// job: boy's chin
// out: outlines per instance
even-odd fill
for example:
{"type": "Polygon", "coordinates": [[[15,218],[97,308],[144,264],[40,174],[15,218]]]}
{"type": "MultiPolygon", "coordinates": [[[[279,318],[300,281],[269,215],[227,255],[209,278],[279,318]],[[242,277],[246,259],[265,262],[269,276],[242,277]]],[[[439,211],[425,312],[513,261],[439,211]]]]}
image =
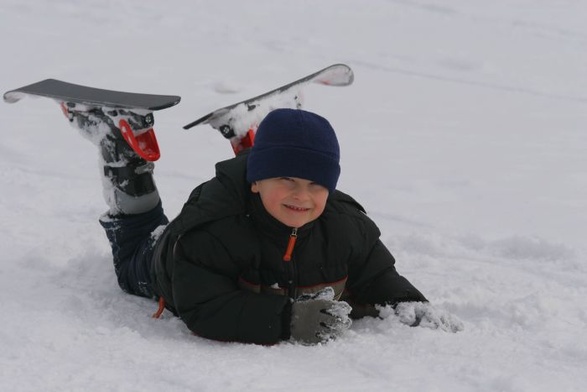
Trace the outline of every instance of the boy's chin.
{"type": "Polygon", "coordinates": [[[276,219],[286,226],[293,228],[297,228],[301,227],[310,222],[310,220],[308,219],[303,219],[297,218],[297,219],[285,217],[277,217],[276,219]]]}

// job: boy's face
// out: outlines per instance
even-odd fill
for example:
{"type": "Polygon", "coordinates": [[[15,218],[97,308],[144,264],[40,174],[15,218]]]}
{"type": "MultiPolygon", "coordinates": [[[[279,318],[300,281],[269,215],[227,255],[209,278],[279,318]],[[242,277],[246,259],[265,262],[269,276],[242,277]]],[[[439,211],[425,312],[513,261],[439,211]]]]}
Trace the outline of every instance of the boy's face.
{"type": "Polygon", "coordinates": [[[266,210],[276,219],[287,226],[298,228],[318,218],[324,210],[329,193],[327,188],[314,182],[300,178],[290,177],[279,177],[269,179],[259,180],[253,183],[251,187],[252,192],[258,193],[266,210]]]}

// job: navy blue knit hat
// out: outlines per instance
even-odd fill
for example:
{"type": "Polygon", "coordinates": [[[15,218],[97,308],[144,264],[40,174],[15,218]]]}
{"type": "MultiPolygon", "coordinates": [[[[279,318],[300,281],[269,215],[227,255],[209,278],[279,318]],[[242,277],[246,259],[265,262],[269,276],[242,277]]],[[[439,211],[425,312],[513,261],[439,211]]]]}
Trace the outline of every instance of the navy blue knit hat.
{"type": "Polygon", "coordinates": [[[326,119],[316,114],[302,110],[288,109],[276,109],[268,114],[260,124],[256,133],[254,144],[248,157],[247,172],[247,180],[251,183],[258,180],[279,177],[295,177],[313,181],[327,188],[332,193],[336,187],[340,172],[339,160],[340,154],[338,141],[333,128],[326,119]]]}

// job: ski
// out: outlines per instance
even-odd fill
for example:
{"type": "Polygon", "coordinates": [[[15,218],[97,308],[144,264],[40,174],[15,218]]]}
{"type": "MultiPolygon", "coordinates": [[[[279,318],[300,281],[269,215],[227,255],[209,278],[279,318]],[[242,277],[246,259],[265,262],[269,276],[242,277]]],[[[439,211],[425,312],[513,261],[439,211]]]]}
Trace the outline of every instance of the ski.
{"type": "Polygon", "coordinates": [[[154,161],[160,158],[160,152],[153,128],[154,120],[153,111],[165,109],[178,104],[181,98],[178,96],[134,93],[94,88],[70,83],[54,79],[48,79],[9,91],[3,94],[4,101],[8,103],[16,103],[26,96],[38,96],[52,99],[58,102],[63,112],[71,123],[77,117],[82,117],[93,111],[100,111],[112,121],[120,130],[122,136],[133,150],[140,156],[149,161],[154,161]]]}
{"type": "Polygon", "coordinates": [[[230,140],[235,153],[252,146],[256,128],[262,119],[271,111],[278,108],[293,108],[300,109],[303,105],[302,91],[308,84],[315,83],[330,86],[347,86],[353,83],[354,77],[353,71],[347,64],[334,64],[297,80],[249,99],[218,109],[184,126],[184,130],[199,125],[208,124],[218,131],[226,138],[230,140]]]}
{"type": "Polygon", "coordinates": [[[164,109],[178,104],[181,98],[179,96],[146,94],[101,89],[74,84],[54,79],[48,79],[12,90],[4,93],[3,98],[6,103],[14,103],[19,101],[24,97],[28,95],[45,97],[54,99],[61,102],[67,102],[83,104],[90,106],[132,109],[140,109],[154,111],[164,109]]]}

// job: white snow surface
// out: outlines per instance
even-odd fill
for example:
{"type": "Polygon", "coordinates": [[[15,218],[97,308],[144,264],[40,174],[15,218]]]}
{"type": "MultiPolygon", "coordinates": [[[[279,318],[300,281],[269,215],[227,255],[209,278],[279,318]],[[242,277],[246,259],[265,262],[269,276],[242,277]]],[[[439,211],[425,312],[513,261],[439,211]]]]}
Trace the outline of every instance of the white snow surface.
{"type": "Polygon", "coordinates": [[[261,0],[250,1],[144,0],[3,0],[0,4],[1,92],[48,78],[110,89],[183,96],[180,105],[157,113],[155,128],[163,155],[156,167],[156,178],[168,217],[175,217],[193,187],[212,176],[214,162],[232,157],[231,145],[209,126],[184,130],[180,127],[213,110],[258,94],[335,63],[349,63],[356,75],[351,87],[310,86],[305,93],[305,108],[326,116],[338,132],[342,150],[342,174],[339,187],[359,200],[382,230],[382,239],[396,257],[398,269],[438,307],[460,319],[466,328],[457,334],[402,325],[395,316],[357,321],[342,339],[313,347],[284,343],[269,347],[209,341],[192,335],[181,321],[167,314],[160,320],[151,319],[156,303],[122,293],[116,284],[108,243],[96,219],[107,209],[102,196],[96,147],[77,135],[51,100],[26,98],[15,104],[0,103],[2,134],[0,145],[0,391],[483,391],[584,391],[587,384],[587,264],[587,2],[580,0],[335,0],[309,1],[261,0]]]}

